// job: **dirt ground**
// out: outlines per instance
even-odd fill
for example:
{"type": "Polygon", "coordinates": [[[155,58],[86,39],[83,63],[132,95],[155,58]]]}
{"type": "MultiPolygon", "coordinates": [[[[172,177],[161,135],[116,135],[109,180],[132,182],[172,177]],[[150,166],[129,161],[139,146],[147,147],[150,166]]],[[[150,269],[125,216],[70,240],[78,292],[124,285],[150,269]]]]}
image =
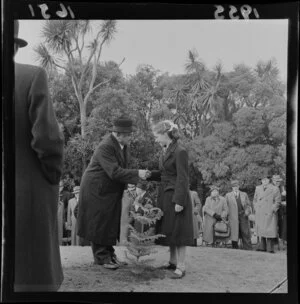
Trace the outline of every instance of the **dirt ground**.
{"type": "MultiPolygon", "coordinates": [[[[134,274],[132,262],[116,270],[109,270],[93,263],[91,247],[71,246],[60,246],[64,275],[64,281],[59,291],[64,292],[137,292],[207,292],[220,293],[229,292],[266,293],[287,277],[287,260],[286,251],[278,251],[274,254],[254,251],[235,250],[230,248],[188,247],[187,252],[186,276],[179,280],[170,279],[172,271],[151,268],[140,274],[134,274]]],[[[149,265],[157,267],[169,260],[168,247],[156,246],[157,253],[153,253],[149,258],[155,259],[149,265]]],[[[115,246],[116,253],[120,260],[125,260],[125,247],[115,246]]],[[[287,282],[275,291],[281,293],[287,293],[287,282]]]]}

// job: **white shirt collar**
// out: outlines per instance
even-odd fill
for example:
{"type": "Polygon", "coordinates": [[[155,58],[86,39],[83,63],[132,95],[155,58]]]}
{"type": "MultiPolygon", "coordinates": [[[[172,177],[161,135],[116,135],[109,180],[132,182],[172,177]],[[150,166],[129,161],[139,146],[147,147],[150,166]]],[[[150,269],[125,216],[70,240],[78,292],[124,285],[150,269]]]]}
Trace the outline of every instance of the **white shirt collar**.
{"type": "Polygon", "coordinates": [[[121,149],[122,151],[124,147],[124,145],[121,145],[114,134],[113,132],[112,134],[117,141],[121,149]]]}

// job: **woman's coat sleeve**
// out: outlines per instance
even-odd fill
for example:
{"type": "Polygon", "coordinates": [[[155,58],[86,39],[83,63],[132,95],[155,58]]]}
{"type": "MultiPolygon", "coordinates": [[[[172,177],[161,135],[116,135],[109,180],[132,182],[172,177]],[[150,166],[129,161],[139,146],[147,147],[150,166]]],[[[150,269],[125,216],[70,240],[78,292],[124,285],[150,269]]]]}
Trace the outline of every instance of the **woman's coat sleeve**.
{"type": "Polygon", "coordinates": [[[190,203],[189,199],[187,199],[187,198],[189,194],[189,185],[188,164],[188,155],[186,151],[185,150],[181,150],[176,153],[176,165],[177,175],[174,194],[173,199],[172,201],[176,204],[180,205],[184,207],[186,203],[190,203]]]}

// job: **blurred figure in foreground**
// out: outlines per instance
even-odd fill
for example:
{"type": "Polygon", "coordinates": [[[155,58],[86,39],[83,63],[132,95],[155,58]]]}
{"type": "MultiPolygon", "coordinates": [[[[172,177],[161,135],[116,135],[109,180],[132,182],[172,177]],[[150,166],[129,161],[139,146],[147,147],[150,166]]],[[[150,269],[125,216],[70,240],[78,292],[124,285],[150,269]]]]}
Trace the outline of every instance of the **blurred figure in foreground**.
{"type": "MultiPolygon", "coordinates": [[[[15,272],[14,291],[22,292],[57,291],[63,280],[63,276],[58,239],[58,224],[57,220],[59,188],[59,183],[62,171],[63,159],[63,149],[64,139],[55,116],[52,103],[49,97],[47,74],[44,69],[34,66],[15,63],[15,184],[15,272]]],[[[15,53],[21,48],[27,45],[26,41],[18,38],[19,22],[14,20],[14,41],[15,53]]]]}

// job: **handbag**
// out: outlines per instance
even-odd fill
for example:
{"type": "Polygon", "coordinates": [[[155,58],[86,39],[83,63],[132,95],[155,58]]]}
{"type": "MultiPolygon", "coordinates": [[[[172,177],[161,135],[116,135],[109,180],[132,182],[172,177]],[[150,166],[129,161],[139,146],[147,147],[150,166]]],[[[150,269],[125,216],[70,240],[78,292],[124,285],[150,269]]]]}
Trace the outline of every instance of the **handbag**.
{"type": "Polygon", "coordinates": [[[214,230],[217,232],[226,233],[228,229],[228,225],[225,223],[227,222],[221,221],[217,222],[214,225],[214,230]]]}
{"type": "Polygon", "coordinates": [[[220,238],[220,237],[225,238],[226,238],[230,236],[230,228],[228,222],[222,221],[218,222],[217,221],[214,225],[214,236],[220,238]]]}

